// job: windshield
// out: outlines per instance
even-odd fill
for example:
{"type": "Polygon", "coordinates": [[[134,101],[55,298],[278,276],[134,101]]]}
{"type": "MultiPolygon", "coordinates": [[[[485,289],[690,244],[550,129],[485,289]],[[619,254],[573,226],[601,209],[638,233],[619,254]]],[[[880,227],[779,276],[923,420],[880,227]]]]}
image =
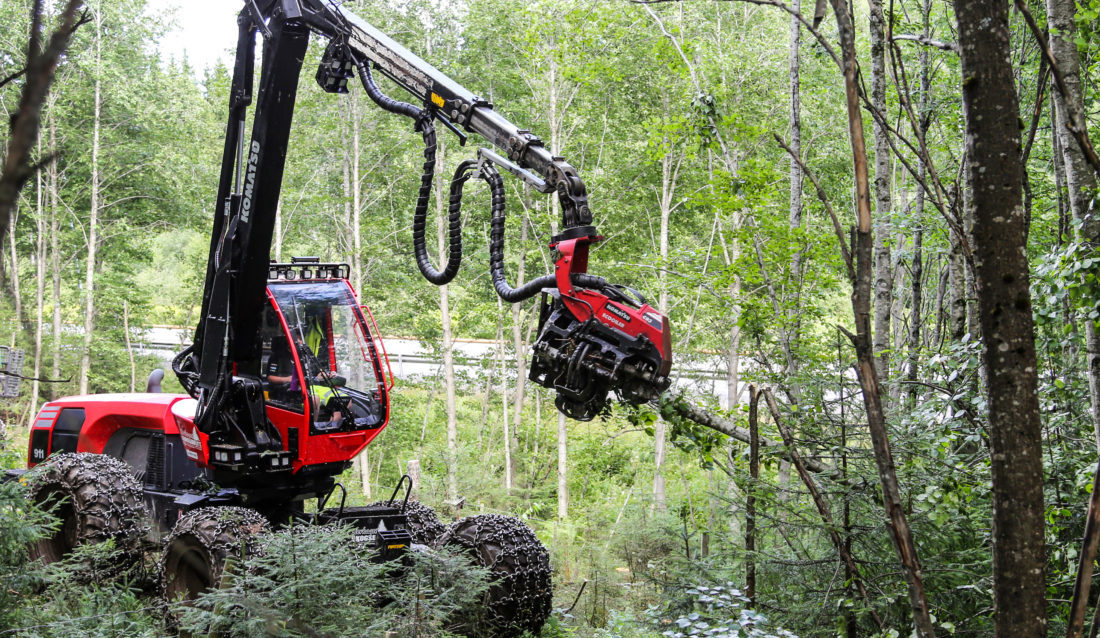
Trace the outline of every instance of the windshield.
{"type": "Polygon", "coordinates": [[[313,430],[320,431],[359,429],[380,426],[384,420],[384,386],[380,381],[381,371],[373,342],[347,284],[341,281],[335,282],[271,284],[269,289],[286,322],[291,341],[297,350],[306,388],[310,397],[313,430]]]}

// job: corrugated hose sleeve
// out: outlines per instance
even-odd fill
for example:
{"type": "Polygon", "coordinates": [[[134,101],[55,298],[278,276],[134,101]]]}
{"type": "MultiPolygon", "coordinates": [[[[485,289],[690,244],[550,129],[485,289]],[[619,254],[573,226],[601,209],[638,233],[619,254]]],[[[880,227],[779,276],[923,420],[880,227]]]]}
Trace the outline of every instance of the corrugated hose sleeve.
{"type": "Polygon", "coordinates": [[[444,285],[452,281],[459,271],[462,255],[460,206],[454,200],[453,194],[455,186],[452,182],[452,201],[449,209],[447,258],[441,270],[436,269],[429,258],[426,245],[426,222],[436,163],[437,138],[431,114],[428,110],[419,108],[411,104],[394,100],[384,95],[374,81],[367,61],[354,57],[362,83],[369,97],[384,110],[411,118],[415,121],[415,129],[422,134],[425,146],[420,186],[413,218],[413,242],[414,254],[418,269],[427,280],[436,285],[444,285]]]}

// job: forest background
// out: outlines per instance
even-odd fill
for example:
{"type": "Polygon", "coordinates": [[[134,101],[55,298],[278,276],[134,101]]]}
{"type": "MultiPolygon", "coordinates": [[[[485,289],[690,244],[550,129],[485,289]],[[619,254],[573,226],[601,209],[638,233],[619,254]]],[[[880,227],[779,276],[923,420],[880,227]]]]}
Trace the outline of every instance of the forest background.
{"type": "MultiPolygon", "coordinates": [[[[487,278],[488,197],[473,188],[464,222],[469,246],[460,278],[442,289],[426,284],[414,268],[410,226],[422,146],[405,121],[380,111],[360,93],[332,97],[302,79],[272,257],[318,255],[352,264],[354,285],[386,334],[417,338],[443,360],[438,377],[399,383],[389,428],[343,479],[362,503],[387,492],[414,459],[421,463],[420,499],[445,511],[462,496],[463,512],[509,512],[525,518],[551,550],[559,612],[546,634],[649,635],[723,622],[701,585],[734,589],[770,620],[800,635],[990,635],[994,630],[996,460],[1015,459],[1012,447],[991,451],[996,433],[974,256],[976,204],[968,174],[959,21],[951,4],[932,0],[854,3],[849,24],[814,7],[763,0],[634,3],[549,0],[348,2],[354,10],[540,136],[584,176],[604,242],[594,251],[591,271],[644,292],[672,320],[676,370],[706,370],[708,378],[640,409],[617,407],[589,424],[560,419],[547,393],[524,383],[535,305],[502,305],[487,278]],[[872,361],[853,348],[852,263],[862,224],[851,141],[857,128],[868,138],[874,243],[868,268],[872,361]],[[863,385],[874,378],[896,471],[892,497],[863,385]],[[488,340],[495,348],[470,374],[455,374],[451,345],[458,338],[488,340]],[[910,528],[919,567],[899,559],[899,522],[910,528]],[[851,49],[861,72],[846,86],[840,59],[851,49]],[[850,86],[862,97],[863,120],[851,129],[850,86]],[[767,440],[757,454],[747,442],[755,426],[767,440]],[[727,385],[729,401],[715,397],[713,377],[727,385]],[[921,576],[922,612],[913,589],[921,576]]],[[[26,350],[25,376],[65,382],[23,381],[19,398],[0,404],[0,443],[5,467],[22,465],[28,423],[43,400],[76,393],[140,390],[155,361],[136,352],[148,327],[196,325],[230,80],[225,66],[199,70],[157,52],[167,21],[139,0],[91,0],[44,108],[36,159],[55,154],[27,183],[3,241],[0,342],[26,350]]],[[[1100,437],[1097,257],[1091,181],[1068,122],[1096,123],[1100,2],[1048,0],[1008,14],[1007,34],[1024,169],[1021,206],[1034,328],[1042,480],[1037,501],[1042,616],[1053,633],[1067,630],[1100,437]]],[[[548,271],[556,204],[509,182],[508,271],[523,281],[548,271]]],[[[25,57],[30,0],[6,0],[0,7],[0,61],[15,70],[25,57]]],[[[473,152],[444,133],[442,176],[473,152]]],[[[0,88],[0,104],[10,116],[19,100],[19,80],[0,88]]]]}

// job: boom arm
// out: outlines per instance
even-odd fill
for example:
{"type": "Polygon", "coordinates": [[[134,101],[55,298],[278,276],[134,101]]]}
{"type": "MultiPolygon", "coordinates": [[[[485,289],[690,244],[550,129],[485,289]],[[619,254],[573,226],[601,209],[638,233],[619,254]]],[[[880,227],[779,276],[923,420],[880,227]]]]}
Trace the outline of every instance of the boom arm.
{"type": "Polygon", "coordinates": [[[467,131],[479,134],[507,155],[521,169],[529,169],[541,176],[542,180],[526,174],[527,181],[542,192],[557,191],[562,207],[564,229],[590,225],[593,221],[584,184],[575,169],[561,157],[553,156],[540,139],[527,130],[521,129],[493,109],[493,105],[470,91],[365,21],[331,0],[301,0],[309,25],[334,41],[343,43],[374,65],[376,69],[406,90],[419,102],[431,109],[434,115],[450,127],[461,126],[467,131]]]}

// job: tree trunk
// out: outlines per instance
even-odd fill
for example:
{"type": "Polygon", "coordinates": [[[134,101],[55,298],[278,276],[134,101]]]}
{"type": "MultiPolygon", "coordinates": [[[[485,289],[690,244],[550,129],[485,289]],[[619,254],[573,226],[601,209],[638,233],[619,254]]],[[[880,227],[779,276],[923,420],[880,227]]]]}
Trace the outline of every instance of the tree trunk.
{"type": "Polygon", "coordinates": [[[948,304],[948,331],[952,340],[959,341],[967,334],[968,327],[967,318],[967,287],[966,266],[962,246],[962,238],[954,232],[950,232],[950,252],[948,258],[949,299],[948,304]]]}
{"type": "MultiPolygon", "coordinates": [[[[1079,222],[1077,239],[1095,251],[1100,247],[1100,219],[1091,207],[1097,184],[1096,177],[1068,126],[1071,122],[1071,113],[1084,113],[1082,93],[1079,54],[1075,39],[1076,30],[1075,15],[1076,3],[1072,0],[1046,0],[1050,49],[1061,72],[1067,93],[1063,95],[1061,91],[1053,91],[1056,127],[1064,162],[1070,205],[1074,218],[1079,222]]],[[[1085,318],[1086,362],[1090,392],[1092,421],[1098,450],[1100,450],[1100,338],[1095,321],[1085,318]]]]}
{"type": "MultiPolygon", "coordinates": [[[[344,170],[346,189],[350,191],[350,208],[349,212],[351,239],[351,264],[353,287],[361,296],[363,292],[362,282],[363,272],[361,237],[362,189],[360,166],[362,156],[360,126],[360,99],[358,91],[351,91],[348,102],[350,112],[351,144],[344,170]]],[[[371,499],[371,477],[368,446],[357,456],[355,461],[360,478],[362,492],[367,499],[371,499]]]]}
{"type": "MultiPolygon", "coordinates": [[[[670,252],[669,235],[670,218],[674,207],[674,201],[683,154],[677,147],[670,134],[666,131],[663,135],[664,152],[661,158],[662,175],[659,202],[660,217],[659,236],[659,254],[661,267],[658,273],[658,311],[667,316],[669,299],[668,286],[668,272],[670,252]]],[[[658,417],[655,427],[655,462],[653,491],[655,505],[658,511],[666,511],[666,492],[665,481],[662,469],[666,455],[666,424],[662,418],[658,417]]],[[[670,104],[666,94],[663,102],[665,118],[670,116],[670,104]]]]}
{"type": "Polygon", "coordinates": [[[88,226],[88,242],[85,268],[83,341],[79,381],[79,394],[89,393],[89,376],[91,365],[91,353],[95,323],[95,269],[97,258],[99,204],[101,178],[99,164],[101,113],[101,73],[102,8],[100,3],[94,10],[95,34],[95,66],[92,151],[91,162],[89,219],[88,226]]]}
{"type": "Polygon", "coordinates": [[[128,301],[123,300],[123,318],[124,338],[130,366],[130,377],[129,392],[135,392],[136,382],[136,364],[133,351],[129,325],[128,301]]]}
{"type": "Polygon", "coordinates": [[[860,106],[854,33],[846,0],[832,0],[842,49],[848,120],[856,189],[857,224],[853,249],[854,271],[852,303],[856,332],[852,337],[857,356],[857,374],[859,379],[878,472],[883,492],[883,502],[889,521],[888,528],[907,582],[910,605],[917,634],[923,638],[935,638],[924,589],[922,571],[898,485],[895,468],[889,443],[879,381],[875,368],[871,336],[870,307],[872,268],[872,217],[870,207],[870,192],[862,118],[860,106]]]}
{"type": "MultiPolygon", "coordinates": [[[[557,439],[557,449],[558,455],[557,472],[558,486],[557,490],[558,504],[558,517],[563,519],[568,516],[568,476],[567,455],[568,433],[566,417],[560,411],[556,414],[558,418],[557,439]]],[[[557,60],[552,54],[549,58],[549,71],[548,78],[549,94],[548,98],[551,151],[555,155],[560,152],[563,129],[563,115],[559,103],[559,93],[557,60]]],[[[552,235],[557,233],[557,220],[561,217],[560,204],[556,196],[551,195],[551,205],[552,235]]]]}
{"type": "MultiPolygon", "coordinates": [[[[790,27],[789,54],[789,84],[790,106],[789,116],[790,132],[789,147],[793,156],[801,157],[801,110],[800,87],[800,40],[801,22],[792,15],[790,27]]],[[[801,314],[802,266],[803,254],[800,250],[795,252],[791,259],[790,289],[794,291],[796,298],[793,303],[788,303],[786,326],[782,335],[786,343],[787,365],[786,375],[789,380],[797,377],[799,365],[798,360],[792,353],[800,335],[801,314]]],[[[802,225],[802,206],[803,174],[800,162],[792,156],[789,168],[790,187],[789,198],[789,229],[796,232],[802,225]]],[[[790,385],[793,399],[801,401],[800,385],[793,381],[790,385]]],[[[791,6],[796,15],[801,9],[801,0],[794,0],[791,6]]]]}
{"type": "MultiPolygon", "coordinates": [[[[51,378],[56,379],[60,378],[61,368],[61,331],[62,327],[61,304],[61,267],[58,169],[55,161],[47,165],[47,177],[50,199],[50,265],[52,288],[52,332],[51,355],[51,378]]],[[[57,149],[56,134],[56,122],[51,109],[47,111],[49,136],[50,140],[49,145],[51,149],[57,149]]],[[[59,395],[56,384],[52,384],[49,393],[51,399],[56,399],[59,395]]]]}
{"type": "Polygon", "coordinates": [[[568,517],[568,505],[569,501],[568,492],[567,439],[568,441],[567,420],[564,414],[559,411],[557,414],[558,418],[558,437],[557,450],[558,454],[557,473],[557,488],[558,516],[560,520],[568,517]]]}
{"type": "MultiPolygon", "coordinates": [[[[1052,162],[1054,170],[1057,197],[1058,227],[1057,245],[1061,246],[1068,238],[1069,233],[1068,214],[1069,210],[1066,179],[1064,160],[1064,154],[1061,148],[1061,136],[1056,125],[1051,127],[1052,162]]],[[[1056,120],[1056,107],[1052,100],[1051,105],[1051,118],[1056,120]]],[[[1051,92],[1056,95],[1055,81],[1051,78],[1051,92]]]]}
{"type": "Polygon", "coordinates": [[[759,478],[759,444],[758,415],[759,395],[755,385],[749,385],[749,406],[748,421],[750,436],[750,456],[749,463],[750,481],[745,508],[746,513],[745,532],[746,596],[749,600],[749,608],[756,608],[756,560],[755,552],[756,530],[756,500],[757,482],[759,478]]]}
{"type": "MultiPolygon", "coordinates": [[[[442,340],[442,351],[445,385],[445,403],[447,427],[447,446],[446,465],[448,497],[453,503],[458,497],[457,467],[458,459],[456,396],[456,385],[453,352],[453,334],[449,302],[449,285],[441,285],[439,289],[439,304],[441,316],[442,340]]],[[[441,139],[438,145],[436,171],[434,186],[435,192],[437,231],[437,254],[441,256],[446,254],[446,228],[444,215],[443,170],[445,163],[445,144],[441,139]]]]}
{"type": "MultiPolygon", "coordinates": [[[[890,332],[893,280],[893,272],[890,242],[891,228],[892,150],[888,139],[889,131],[876,117],[873,121],[873,134],[875,142],[875,178],[874,183],[876,210],[874,229],[875,288],[874,313],[874,344],[876,372],[881,383],[887,384],[890,372],[890,332]]],[[[869,0],[870,12],[872,104],[879,113],[887,113],[886,97],[885,38],[885,19],[883,14],[881,0],[869,0]]]]}
{"type": "MultiPolygon", "coordinates": [[[[38,138],[42,110],[61,58],[67,49],[72,35],[86,20],[82,0],[67,0],[57,20],[55,29],[46,39],[41,18],[44,3],[36,2],[31,10],[32,28],[27,46],[22,88],[17,107],[6,123],[8,135],[0,169],[0,240],[9,233],[9,225],[14,226],[14,217],[21,189],[33,173],[30,157],[38,138]]],[[[0,257],[2,257],[2,243],[0,243],[0,257]]]]}
{"type": "MultiPolygon", "coordinates": [[[[917,186],[914,213],[917,225],[913,241],[911,303],[910,325],[908,344],[908,368],[907,372],[909,405],[915,406],[918,399],[919,357],[922,346],[923,262],[923,230],[925,195],[923,187],[917,186]]],[[[920,135],[922,139],[926,137],[930,122],[929,104],[930,82],[930,67],[927,47],[922,47],[918,53],[920,82],[920,94],[918,106],[920,135]]],[[[930,37],[931,0],[924,0],[922,10],[922,36],[930,37]]],[[[922,159],[918,158],[918,180],[923,184],[927,174],[927,167],[922,159]]]]}
{"type": "MultiPolygon", "coordinates": [[[[28,429],[36,413],[40,394],[40,379],[42,369],[43,331],[46,271],[46,261],[48,257],[47,242],[47,232],[48,222],[44,206],[43,173],[40,169],[36,174],[36,214],[35,218],[37,235],[36,240],[35,271],[36,286],[35,307],[33,380],[31,386],[31,395],[27,421],[28,429]]],[[[41,143],[37,155],[41,157],[41,143]]]]}
{"type": "Polygon", "coordinates": [[[973,245],[985,364],[988,370],[989,441],[991,454],[993,513],[992,536],[993,550],[994,628],[997,636],[1026,638],[1046,636],[1045,568],[1042,442],[1037,393],[1037,373],[1022,192],[1023,174],[1018,104],[1010,61],[1008,2],[954,0],[958,22],[969,179],[974,212],[973,245]]]}
{"type": "MultiPolygon", "coordinates": [[[[509,456],[511,460],[509,471],[513,477],[517,477],[517,461],[514,454],[518,451],[518,438],[520,425],[523,421],[523,409],[524,405],[527,375],[526,362],[526,347],[522,329],[523,311],[521,303],[511,304],[513,345],[516,357],[516,376],[515,393],[513,399],[513,437],[514,441],[505,443],[511,447],[512,452],[509,456]]],[[[522,285],[525,280],[526,248],[528,237],[527,219],[525,215],[521,220],[521,233],[519,245],[524,248],[520,250],[516,286],[522,285]]],[[[525,197],[528,190],[525,186],[525,197]]]]}
{"type": "Polygon", "coordinates": [[[11,221],[8,231],[10,266],[10,283],[15,315],[15,324],[21,328],[24,324],[24,319],[22,306],[21,287],[16,240],[16,228],[19,216],[19,208],[18,203],[12,208],[11,221]]]}
{"type": "Polygon", "coordinates": [[[505,362],[506,358],[504,332],[504,312],[503,301],[497,296],[498,318],[497,338],[498,348],[498,359],[500,375],[500,392],[501,396],[504,457],[505,489],[510,493],[514,485],[515,477],[513,470],[513,462],[512,435],[509,422],[509,411],[506,366],[505,362]]]}

